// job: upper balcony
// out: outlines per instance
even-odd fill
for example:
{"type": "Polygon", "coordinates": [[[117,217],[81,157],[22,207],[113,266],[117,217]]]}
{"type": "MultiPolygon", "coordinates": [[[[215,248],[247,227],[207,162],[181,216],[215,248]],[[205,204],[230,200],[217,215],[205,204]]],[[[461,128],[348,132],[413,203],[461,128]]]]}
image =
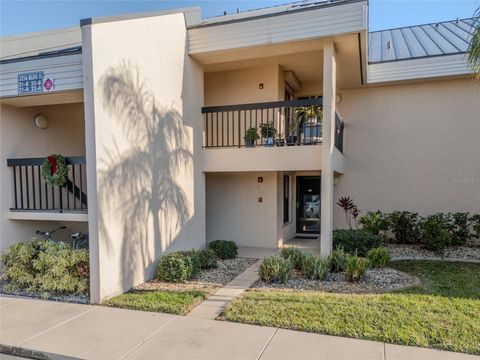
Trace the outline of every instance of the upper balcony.
{"type": "MultiPolygon", "coordinates": [[[[220,106],[204,107],[202,111],[204,118],[204,133],[203,146],[206,150],[204,171],[208,172],[223,171],[295,171],[320,170],[322,159],[322,134],[323,116],[322,97],[316,97],[307,99],[220,106]]],[[[343,153],[343,140],[344,124],[337,113],[335,125],[335,147],[343,153]]]]}
{"type": "Polygon", "coordinates": [[[67,178],[65,184],[61,186],[47,185],[41,178],[41,167],[46,158],[17,158],[7,159],[7,166],[11,168],[12,184],[12,201],[7,218],[18,220],[52,220],[75,221],[87,221],[88,204],[87,199],[86,161],[85,156],[65,157],[68,170],[67,178]]]}

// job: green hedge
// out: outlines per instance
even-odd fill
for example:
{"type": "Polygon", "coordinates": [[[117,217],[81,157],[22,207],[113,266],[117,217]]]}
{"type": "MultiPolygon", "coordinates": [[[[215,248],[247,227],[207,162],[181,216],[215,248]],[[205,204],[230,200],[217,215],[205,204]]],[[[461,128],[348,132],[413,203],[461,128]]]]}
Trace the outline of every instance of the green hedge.
{"type": "Polygon", "coordinates": [[[65,243],[34,239],[27,242],[13,245],[4,251],[1,257],[3,265],[3,271],[1,278],[5,283],[5,290],[10,291],[16,291],[20,290],[36,292],[68,293],[73,294],[88,292],[89,284],[89,255],[87,249],[75,249],[65,243]]]}
{"type": "Polygon", "coordinates": [[[382,236],[371,233],[365,230],[343,229],[335,229],[333,232],[333,248],[342,248],[346,252],[350,254],[356,254],[360,256],[365,256],[370,249],[378,247],[383,244],[383,240],[382,236]]]}
{"type": "Polygon", "coordinates": [[[210,269],[218,267],[218,260],[214,251],[209,249],[197,251],[198,250],[180,251],[166,255],[161,258],[157,269],[157,273],[156,277],[158,280],[170,282],[183,282],[194,277],[199,274],[202,269],[210,269]]]}
{"type": "Polygon", "coordinates": [[[211,242],[208,244],[208,249],[209,249],[215,252],[216,256],[220,259],[232,259],[236,257],[238,253],[238,247],[234,241],[220,240],[216,240],[211,242]]]}
{"type": "Polygon", "coordinates": [[[382,213],[380,210],[368,213],[359,220],[363,229],[373,234],[379,234],[386,238],[391,237],[394,242],[400,244],[423,244],[426,248],[439,251],[448,246],[455,246],[464,245],[470,238],[480,238],[480,214],[474,214],[472,215],[467,212],[443,213],[439,213],[423,217],[414,212],[404,211],[397,211],[390,213],[382,213]]]}

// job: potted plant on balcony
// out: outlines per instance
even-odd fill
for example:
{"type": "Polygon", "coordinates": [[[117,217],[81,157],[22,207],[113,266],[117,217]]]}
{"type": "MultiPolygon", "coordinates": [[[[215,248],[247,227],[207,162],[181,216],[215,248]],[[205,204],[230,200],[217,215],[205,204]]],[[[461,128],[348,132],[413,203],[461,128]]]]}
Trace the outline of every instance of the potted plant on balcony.
{"type": "Polygon", "coordinates": [[[312,144],[316,143],[321,142],[321,136],[323,117],[323,112],[321,106],[307,106],[305,107],[298,107],[295,112],[296,112],[296,117],[298,121],[297,127],[302,130],[301,131],[303,135],[303,144],[312,144]]]}
{"type": "Polygon", "coordinates": [[[260,127],[263,140],[263,144],[267,146],[273,146],[274,144],[274,139],[277,133],[277,131],[274,127],[272,122],[266,122],[268,123],[261,124],[260,127]]]}
{"type": "Polygon", "coordinates": [[[245,142],[245,146],[251,148],[251,147],[255,147],[255,141],[259,139],[260,138],[258,134],[257,129],[256,127],[252,127],[246,130],[244,138],[245,142]]]}

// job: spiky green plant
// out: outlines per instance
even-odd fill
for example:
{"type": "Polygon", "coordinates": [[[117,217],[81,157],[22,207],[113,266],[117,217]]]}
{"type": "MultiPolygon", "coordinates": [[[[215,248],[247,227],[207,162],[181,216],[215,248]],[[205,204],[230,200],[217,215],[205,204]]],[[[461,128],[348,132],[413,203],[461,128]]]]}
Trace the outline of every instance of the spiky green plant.
{"type": "Polygon", "coordinates": [[[474,28],[474,32],[468,49],[468,59],[473,72],[476,79],[480,80],[480,7],[475,11],[474,16],[475,21],[472,26],[474,28]]]}

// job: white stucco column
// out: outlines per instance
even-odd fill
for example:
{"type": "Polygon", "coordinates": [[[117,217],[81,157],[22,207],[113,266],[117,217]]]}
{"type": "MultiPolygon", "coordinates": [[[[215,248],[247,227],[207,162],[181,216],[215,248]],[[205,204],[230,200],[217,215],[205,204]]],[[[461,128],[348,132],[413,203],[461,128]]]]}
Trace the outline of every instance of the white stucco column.
{"type": "Polygon", "coordinates": [[[336,76],[336,68],[335,47],[333,41],[330,40],[325,42],[324,48],[323,75],[323,118],[322,163],[321,186],[321,229],[320,252],[321,256],[327,256],[331,253],[332,247],[333,219],[333,170],[332,157],[334,148],[335,114],[336,76]]]}

